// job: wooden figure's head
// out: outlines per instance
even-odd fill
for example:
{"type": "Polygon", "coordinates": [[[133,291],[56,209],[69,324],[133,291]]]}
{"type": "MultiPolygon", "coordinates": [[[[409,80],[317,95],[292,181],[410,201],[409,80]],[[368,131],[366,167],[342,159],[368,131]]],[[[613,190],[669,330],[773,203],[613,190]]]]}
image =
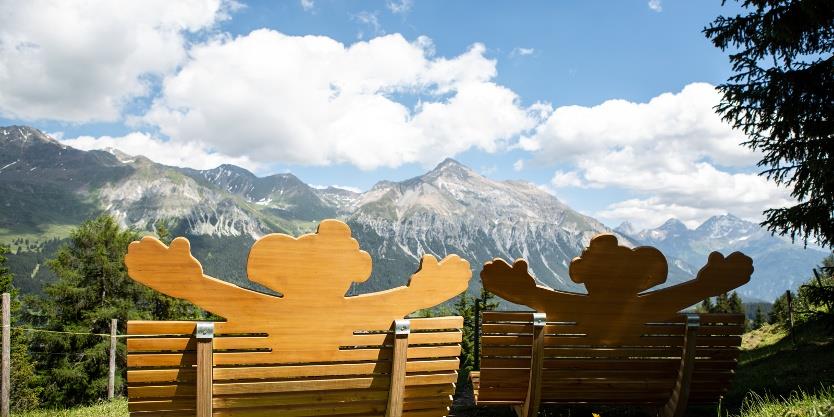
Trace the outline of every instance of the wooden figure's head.
{"type": "Polygon", "coordinates": [[[579,257],[573,259],[569,268],[569,274],[573,282],[584,284],[589,294],[603,296],[607,294],[614,296],[635,295],[666,281],[668,270],[667,262],[663,254],[658,250],[652,247],[639,247],[633,249],[619,245],[616,236],[609,234],[603,234],[595,237],[591,240],[589,247],[585,249],[579,257]]]}
{"type": "Polygon", "coordinates": [[[247,271],[250,279],[282,294],[287,299],[331,299],[335,297],[343,297],[353,283],[362,283],[370,277],[372,264],[371,257],[367,252],[360,250],[358,242],[352,238],[350,229],[345,223],[335,220],[324,220],[319,226],[316,233],[303,235],[297,238],[281,234],[270,234],[256,241],[252,247],[248,259],[247,271]]]}

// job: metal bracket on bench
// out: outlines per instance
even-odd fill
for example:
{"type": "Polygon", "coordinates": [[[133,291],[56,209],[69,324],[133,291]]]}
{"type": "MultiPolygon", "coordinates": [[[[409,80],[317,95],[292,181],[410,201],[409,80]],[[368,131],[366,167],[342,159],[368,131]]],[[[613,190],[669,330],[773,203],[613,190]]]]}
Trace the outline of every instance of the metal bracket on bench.
{"type": "Polygon", "coordinates": [[[700,326],[700,315],[696,313],[686,313],[685,315],[687,319],[686,326],[688,329],[691,328],[698,329],[700,326]]]}
{"type": "Polygon", "coordinates": [[[410,320],[406,319],[401,320],[395,320],[394,327],[395,335],[403,335],[410,334],[410,320]]]}
{"type": "Polygon", "coordinates": [[[212,339],[214,338],[214,322],[196,322],[195,338],[199,340],[212,339]]]}

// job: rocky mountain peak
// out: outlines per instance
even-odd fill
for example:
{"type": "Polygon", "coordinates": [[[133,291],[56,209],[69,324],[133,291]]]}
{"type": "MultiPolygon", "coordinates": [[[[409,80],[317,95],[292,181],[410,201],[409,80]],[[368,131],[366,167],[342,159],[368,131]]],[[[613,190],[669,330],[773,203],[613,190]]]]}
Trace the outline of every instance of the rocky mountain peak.
{"type": "Polygon", "coordinates": [[[686,225],[679,220],[675,218],[670,218],[660,226],[659,225],[658,229],[670,232],[684,232],[689,230],[686,225]]]}
{"type": "Polygon", "coordinates": [[[466,166],[451,158],[446,158],[433,169],[421,177],[422,179],[430,181],[434,179],[442,177],[445,178],[463,180],[474,176],[479,177],[481,176],[466,166]]]}
{"type": "Polygon", "coordinates": [[[634,235],[638,232],[631,222],[627,221],[623,221],[623,222],[613,230],[616,232],[628,236],[634,235]]]}
{"type": "Polygon", "coordinates": [[[699,235],[713,239],[732,238],[737,236],[746,235],[759,231],[759,227],[755,223],[747,221],[730,214],[712,216],[699,226],[694,232],[699,235]]]}
{"type": "Polygon", "coordinates": [[[27,126],[12,125],[10,126],[0,127],[0,141],[10,144],[15,144],[18,146],[30,146],[36,144],[41,144],[46,143],[65,147],[61,143],[40,130],[27,126]]]}

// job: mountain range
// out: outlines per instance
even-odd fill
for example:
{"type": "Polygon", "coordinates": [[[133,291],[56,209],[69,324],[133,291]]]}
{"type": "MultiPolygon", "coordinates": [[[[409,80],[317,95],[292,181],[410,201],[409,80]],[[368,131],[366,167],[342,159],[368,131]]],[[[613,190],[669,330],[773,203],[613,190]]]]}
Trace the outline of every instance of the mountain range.
{"type": "MultiPolygon", "coordinates": [[[[527,259],[536,278],[548,287],[578,291],[585,289],[569,280],[566,267],[596,233],[615,232],[624,245],[655,245],[670,257],[670,285],[688,278],[704,263],[709,250],[731,251],[741,250],[753,256],[756,268],[752,282],[742,289],[744,297],[770,300],[789,287],[794,288],[827,253],[793,244],[772,236],[757,225],[728,215],[713,217],[693,231],[673,219],[656,229],[636,231],[624,224],[613,231],[593,218],[575,211],[550,194],[525,181],[494,181],[449,158],[424,175],[398,182],[381,181],[363,193],[330,187],[315,189],[289,173],[261,177],[231,164],[207,170],[173,167],[111,149],[84,151],[68,147],[38,130],[24,126],[0,127],[0,242],[12,245],[10,261],[19,288],[36,293],[43,283],[53,279],[43,262],[75,225],[106,211],[126,226],[148,232],[158,220],[168,221],[173,233],[190,238],[194,254],[210,275],[252,288],[264,290],[246,280],[245,265],[249,247],[255,239],[272,232],[296,234],[311,232],[322,218],[338,218],[348,222],[362,248],[370,252],[374,261],[372,279],[350,290],[356,294],[405,284],[425,252],[441,257],[455,252],[471,262],[475,278],[482,263],[495,257],[527,259]]],[[[477,278],[472,280],[472,291],[480,285],[477,278]]]]}

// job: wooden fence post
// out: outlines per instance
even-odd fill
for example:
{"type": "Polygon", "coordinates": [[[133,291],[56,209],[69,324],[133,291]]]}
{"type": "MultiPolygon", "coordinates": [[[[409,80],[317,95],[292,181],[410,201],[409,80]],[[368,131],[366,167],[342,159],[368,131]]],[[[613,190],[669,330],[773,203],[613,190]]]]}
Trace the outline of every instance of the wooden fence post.
{"type": "Polygon", "coordinates": [[[5,417],[9,417],[10,413],[10,322],[10,293],[2,293],[2,376],[0,379],[1,388],[0,386],[0,416],[5,417]]]}
{"type": "Polygon", "coordinates": [[[788,311],[789,331],[794,349],[796,346],[796,341],[794,329],[793,308],[792,295],[790,290],[786,290],[786,294],[788,311]]]}
{"type": "Polygon", "coordinates": [[[406,369],[407,360],[408,340],[410,333],[410,320],[395,320],[394,325],[394,336],[395,336],[391,369],[391,381],[389,389],[389,395],[386,410],[385,417],[401,417],[403,412],[406,369]]]}
{"type": "Polygon", "coordinates": [[[213,410],[213,352],[214,322],[198,322],[196,326],[197,352],[197,357],[196,370],[197,374],[196,413],[196,417],[211,417],[213,410]]]}
{"type": "Polygon", "coordinates": [[[111,319],[110,334],[109,366],[108,383],[108,399],[111,400],[115,397],[115,382],[116,360],[116,353],[117,341],[116,337],[117,333],[117,319],[111,319]]]}

